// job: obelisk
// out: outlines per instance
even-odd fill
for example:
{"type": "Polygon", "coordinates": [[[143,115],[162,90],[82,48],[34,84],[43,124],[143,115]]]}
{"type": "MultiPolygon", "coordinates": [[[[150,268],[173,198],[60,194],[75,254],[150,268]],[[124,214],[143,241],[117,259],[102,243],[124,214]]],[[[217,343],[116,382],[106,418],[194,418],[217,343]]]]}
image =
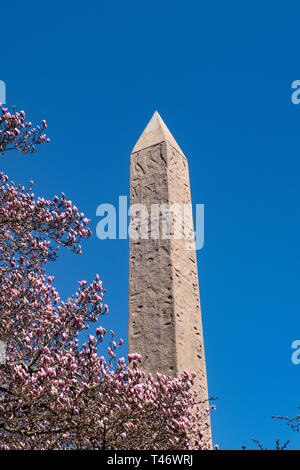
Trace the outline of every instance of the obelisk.
{"type": "MultiPolygon", "coordinates": [[[[141,216],[142,206],[147,208],[149,225],[142,232],[142,236],[130,239],[129,280],[129,353],[135,352],[149,356],[143,367],[145,371],[154,374],[158,372],[172,377],[179,376],[183,370],[196,372],[195,386],[198,390],[203,401],[208,399],[206,370],[196,255],[193,236],[189,248],[185,237],[174,236],[175,215],[171,222],[170,237],[162,235],[163,212],[159,213],[159,234],[150,227],[150,219],[157,222],[157,206],[191,205],[190,185],[187,159],[158,113],[156,111],[132,151],[130,169],[130,206],[140,204],[141,208],[132,218],[141,216]]],[[[207,401],[204,408],[209,406],[207,401]]]]}

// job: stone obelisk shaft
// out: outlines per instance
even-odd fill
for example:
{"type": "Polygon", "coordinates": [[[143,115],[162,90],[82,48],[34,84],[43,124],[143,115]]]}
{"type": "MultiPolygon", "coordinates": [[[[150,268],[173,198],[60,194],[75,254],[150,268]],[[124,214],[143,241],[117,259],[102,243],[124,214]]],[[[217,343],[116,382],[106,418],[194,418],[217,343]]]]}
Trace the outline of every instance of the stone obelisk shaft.
{"type": "MultiPolygon", "coordinates": [[[[144,365],[144,371],[154,373],[158,372],[170,376],[179,376],[183,370],[196,372],[195,386],[199,390],[201,400],[208,400],[206,371],[196,256],[195,249],[186,249],[186,239],[176,239],[172,236],[168,239],[163,239],[160,231],[158,239],[151,239],[151,227],[149,227],[149,239],[130,240],[129,281],[129,352],[136,352],[149,356],[144,365]]],[[[153,205],[191,204],[190,186],[187,160],[176,142],[157,112],[156,112],[137,143],[131,155],[130,190],[130,204],[145,204],[150,216],[153,205]]],[[[203,407],[208,407],[207,401],[203,407]]]]}

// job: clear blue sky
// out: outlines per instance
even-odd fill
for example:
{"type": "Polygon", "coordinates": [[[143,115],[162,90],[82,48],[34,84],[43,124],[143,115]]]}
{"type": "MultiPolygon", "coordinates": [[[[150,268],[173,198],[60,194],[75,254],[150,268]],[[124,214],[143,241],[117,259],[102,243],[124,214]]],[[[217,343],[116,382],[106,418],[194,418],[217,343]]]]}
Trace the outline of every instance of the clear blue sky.
{"type": "MultiPolygon", "coordinates": [[[[292,439],[291,448],[300,448],[299,435],[291,432],[284,424],[270,419],[273,414],[294,415],[300,403],[299,385],[300,367],[291,363],[291,342],[300,338],[299,239],[300,106],[293,105],[290,98],[292,81],[300,78],[300,4],[295,1],[181,1],[173,0],[153,1],[81,2],[53,0],[49,2],[4,2],[1,6],[1,39],[0,80],[5,80],[7,88],[7,104],[26,110],[32,122],[47,119],[51,143],[34,156],[10,155],[1,158],[1,168],[17,182],[25,183],[34,178],[36,195],[51,196],[62,191],[90,218],[93,232],[97,224],[96,207],[103,202],[117,204],[118,196],[129,194],[129,156],[133,146],[156,108],[160,113],[189,160],[193,204],[205,203],[205,247],[197,253],[210,395],[219,396],[213,419],[213,439],[222,449],[252,447],[251,436],[270,446],[276,437],[292,439]]],[[[107,289],[106,301],[111,309],[105,323],[127,340],[128,240],[101,241],[94,236],[85,244],[83,256],[64,254],[59,261],[48,266],[63,297],[73,293],[79,279],[91,280],[98,271],[107,289]]]]}

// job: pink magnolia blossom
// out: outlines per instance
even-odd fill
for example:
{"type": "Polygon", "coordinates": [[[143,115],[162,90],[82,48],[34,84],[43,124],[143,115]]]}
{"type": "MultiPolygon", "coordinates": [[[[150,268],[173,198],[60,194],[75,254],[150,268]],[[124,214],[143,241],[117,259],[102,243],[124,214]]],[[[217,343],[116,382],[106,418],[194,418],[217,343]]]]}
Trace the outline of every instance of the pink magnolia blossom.
{"type": "MultiPolygon", "coordinates": [[[[36,152],[36,145],[51,141],[41,131],[41,127],[37,125],[37,133],[35,128],[32,128],[32,124],[30,121],[26,122],[25,119],[25,111],[16,112],[14,107],[13,113],[8,112],[8,108],[3,107],[0,102],[0,154],[4,154],[7,150],[16,150],[22,153],[36,152]]],[[[42,121],[44,130],[47,127],[46,121],[42,121]]]]}

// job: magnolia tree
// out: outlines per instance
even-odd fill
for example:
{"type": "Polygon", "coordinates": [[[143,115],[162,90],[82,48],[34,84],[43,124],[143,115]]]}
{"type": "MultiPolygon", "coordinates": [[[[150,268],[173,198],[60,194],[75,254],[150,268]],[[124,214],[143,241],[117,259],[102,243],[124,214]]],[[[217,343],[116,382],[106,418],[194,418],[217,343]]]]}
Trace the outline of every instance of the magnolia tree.
{"type": "MultiPolygon", "coordinates": [[[[27,189],[10,182],[7,176],[0,172],[0,339],[6,346],[5,360],[0,366],[0,449],[205,449],[210,446],[205,440],[209,409],[203,412],[203,404],[198,404],[197,391],[192,390],[194,376],[184,372],[178,379],[160,375],[146,375],[142,370],[142,357],[137,354],[129,355],[127,365],[123,357],[117,358],[117,351],[123,341],[114,341],[114,333],[98,325],[100,317],[109,311],[103,300],[103,287],[98,275],[91,284],[81,280],[74,296],[62,301],[54,284],[54,278],[46,274],[45,263],[57,259],[59,247],[64,247],[81,254],[80,240],[90,236],[89,221],[63,194],[50,200],[35,197],[32,191],[32,181],[27,189]],[[89,335],[87,330],[91,324],[95,324],[95,335],[89,335]]],[[[6,108],[0,107],[0,153],[15,149],[23,153],[34,152],[37,146],[49,141],[43,132],[47,126],[45,121],[34,129],[25,119],[25,112],[10,114],[6,108]]]]}

